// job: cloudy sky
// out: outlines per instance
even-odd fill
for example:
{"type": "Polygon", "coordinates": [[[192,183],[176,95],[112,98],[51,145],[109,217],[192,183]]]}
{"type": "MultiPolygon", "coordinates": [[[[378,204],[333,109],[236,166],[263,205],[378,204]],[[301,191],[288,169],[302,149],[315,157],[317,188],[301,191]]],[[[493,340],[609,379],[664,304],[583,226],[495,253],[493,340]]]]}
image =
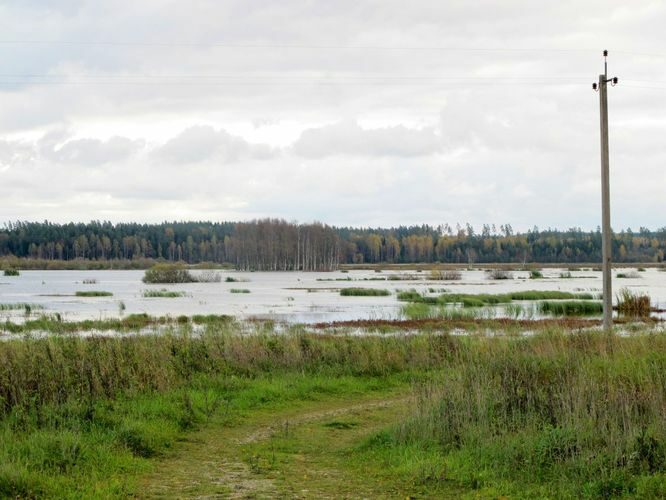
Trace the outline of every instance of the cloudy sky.
{"type": "Polygon", "coordinates": [[[602,49],[610,50],[609,72],[620,77],[620,85],[609,90],[613,227],[663,227],[666,180],[666,3],[661,1],[561,1],[557,2],[437,0],[251,0],[129,1],[37,0],[0,3],[0,223],[15,220],[83,221],[242,220],[270,216],[306,222],[316,220],[336,225],[391,226],[400,224],[511,223],[514,228],[596,226],[600,221],[598,96],[590,87],[603,69],[602,49]]]}

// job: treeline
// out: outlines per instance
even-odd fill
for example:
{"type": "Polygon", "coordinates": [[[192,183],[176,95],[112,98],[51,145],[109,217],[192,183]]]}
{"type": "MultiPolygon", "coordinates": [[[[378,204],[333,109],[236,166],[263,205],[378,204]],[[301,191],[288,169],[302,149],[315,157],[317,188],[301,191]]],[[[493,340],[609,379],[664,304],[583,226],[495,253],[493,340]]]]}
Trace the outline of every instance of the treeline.
{"type": "MultiPolygon", "coordinates": [[[[447,224],[436,227],[427,225],[381,229],[335,228],[320,223],[299,224],[277,219],[266,219],[247,222],[166,222],[158,224],[147,224],[98,222],[61,224],[29,222],[8,223],[0,231],[0,255],[54,261],[141,261],[146,259],[183,262],[194,264],[203,262],[228,263],[241,270],[332,270],[342,263],[456,263],[463,264],[486,263],[585,263],[601,261],[601,234],[599,230],[586,232],[577,228],[566,231],[533,229],[523,233],[515,233],[510,225],[484,225],[478,233],[471,225],[451,227],[447,224]]],[[[663,262],[666,251],[666,227],[653,231],[641,227],[637,233],[629,229],[613,234],[613,261],[618,262],[663,262]]]]}

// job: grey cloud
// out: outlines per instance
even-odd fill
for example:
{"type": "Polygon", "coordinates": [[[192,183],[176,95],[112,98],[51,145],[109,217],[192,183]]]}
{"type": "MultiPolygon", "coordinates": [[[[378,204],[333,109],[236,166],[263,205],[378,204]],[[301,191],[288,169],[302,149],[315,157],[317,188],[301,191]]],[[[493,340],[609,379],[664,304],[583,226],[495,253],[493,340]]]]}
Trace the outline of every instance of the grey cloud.
{"type": "Polygon", "coordinates": [[[293,146],[293,152],[298,155],[309,158],[319,158],[337,155],[381,156],[413,157],[433,154],[442,150],[442,144],[440,139],[433,128],[413,129],[401,125],[396,126],[372,129],[363,129],[355,121],[344,121],[338,123],[304,131],[293,146]]]}
{"type": "Polygon", "coordinates": [[[246,158],[264,160],[272,158],[276,153],[269,146],[261,144],[252,144],[241,138],[230,134],[224,130],[216,130],[210,126],[194,126],[185,130],[175,137],[169,140],[162,146],[153,151],[153,159],[173,164],[183,164],[200,163],[206,161],[219,161],[223,163],[232,163],[246,158]]]}
{"type": "Polygon", "coordinates": [[[54,145],[57,135],[45,138],[41,141],[42,146],[41,151],[43,156],[55,162],[63,164],[73,164],[92,167],[110,163],[124,161],[140,150],[145,144],[143,140],[134,140],[124,137],[114,136],[105,141],[99,139],[87,138],[76,139],[67,141],[59,147],[54,145]]]}

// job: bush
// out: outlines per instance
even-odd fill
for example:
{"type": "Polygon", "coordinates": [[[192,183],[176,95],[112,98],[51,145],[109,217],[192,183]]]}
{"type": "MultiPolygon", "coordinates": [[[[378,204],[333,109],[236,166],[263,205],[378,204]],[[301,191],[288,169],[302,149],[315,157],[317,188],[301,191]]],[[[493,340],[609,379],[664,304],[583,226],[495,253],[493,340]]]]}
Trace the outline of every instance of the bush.
{"type": "Polygon", "coordinates": [[[513,274],[509,271],[502,269],[493,269],[488,272],[488,279],[495,280],[509,280],[513,279],[513,274]]]}
{"type": "Polygon", "coordinates": [[[143,283],[188,283],[197,281],[184,266],[176,264],[158,264],[146,270],[143,279],[143,283]]]}
{"type": "Polygon", "coordinates": [[[4,276],[19,276],[20,274],[19,270],[14,268],[8,268],[4,270],[4,276]]]}

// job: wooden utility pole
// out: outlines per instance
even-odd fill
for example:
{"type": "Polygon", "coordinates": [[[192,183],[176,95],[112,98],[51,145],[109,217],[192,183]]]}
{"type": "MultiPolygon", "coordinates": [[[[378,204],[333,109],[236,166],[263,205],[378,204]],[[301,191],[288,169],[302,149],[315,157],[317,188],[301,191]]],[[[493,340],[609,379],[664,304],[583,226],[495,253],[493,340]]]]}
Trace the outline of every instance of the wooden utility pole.
{"type": "Polygon", "coordinates": [[[599,92],[600,104],[600,127],[601,149],[601,175],[602,207],[602,263],[603,285],[603,329],[609,334],[612,330],[612,292],[611,263],[612,259],[611,242],[610,201],[609,160],[608,117],[607,87],[609,82],[613,86],[617,84],[619,78],[615,77],[608,79],[607,74],[607,59],[608,51],[604,49],[604,74],[599,75],[598,83],[593,83],[593,89],[599,92]]]}

